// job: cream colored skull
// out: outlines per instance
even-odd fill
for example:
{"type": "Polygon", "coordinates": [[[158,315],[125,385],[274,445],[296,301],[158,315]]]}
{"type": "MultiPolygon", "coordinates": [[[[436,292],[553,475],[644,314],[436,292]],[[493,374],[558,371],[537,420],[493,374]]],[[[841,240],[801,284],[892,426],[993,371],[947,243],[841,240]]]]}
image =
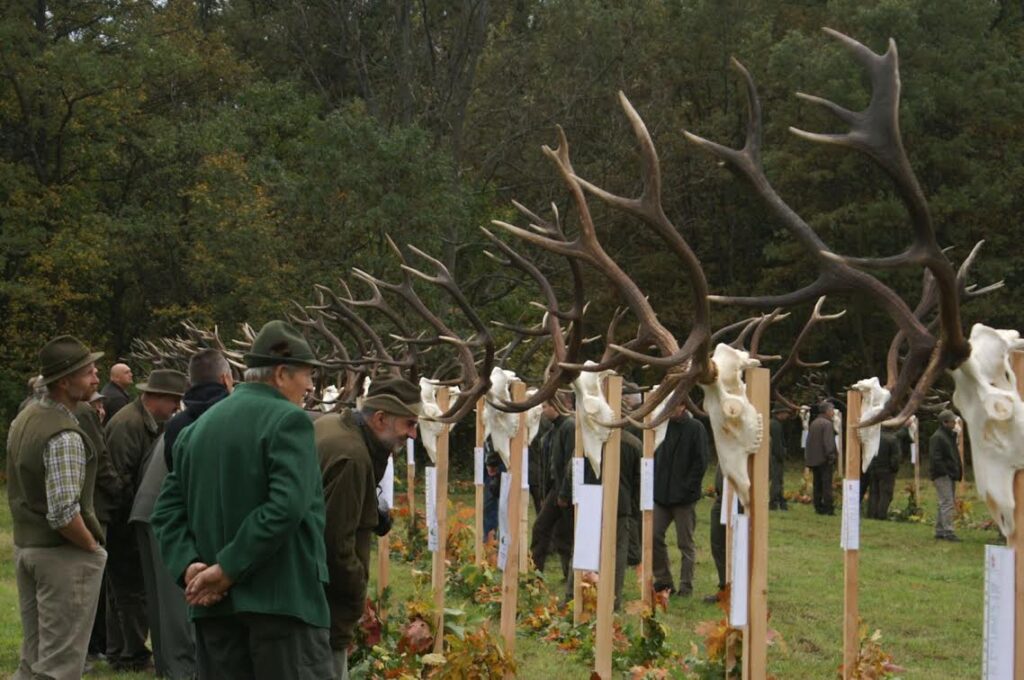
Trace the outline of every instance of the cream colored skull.
{"type": "MultiPolygon", "coordinates": [[[[873,377],[856,382],[853,386],[862,396],[861,416],[860,420],[862,424],[880,413],[890,399],[890,391],[882,387],[877,377],[873,377]]],[[[861,449],[862,471],[866,471],[877,453],[880,445],[881,433],[881,423],[867,427],[859,427],[858,436],[861,443],[861,449]]]]}
{"type": "Polygon", "coordinates": [[[495,366],[490,374],[491,386],[484,407],[483,419],[485,431],[485,435],[490,437],[492,446],[498,453],[507,469],[511,470],[510,455],[511,440],[517,434],[519,423],[519,414],[503,412],[493,406],[490,402],[511,401],[510,385],[516,378],[516,373],[495,366]]]}
{"type": "Polygon", "coordinates": [[[1024,404],[1017,392],[1017,381],[1010,365],[1010,351],[1024,348],[1024,342],[1017,331],[995,329],[976,323],[970,333],[971,356],[952,372],[955,384],[952,401],[964,418],[972,446],[973,464],[978,493],[985,501],[995,521],[1005,536],[1010,536],[1015,529],[1014,514],[1013,480],[1015,472],[1024,468],[1024,404]]]}
{"type": "Polygon", "coordinates": [[[445,425],[437,420],[443,413],[437,401],[437,393],[439,386],[425,378],[420,378],[420,384],[422,411],[423,415],[418,422],[421,440],[432,463],[436,463],[436,455],[438,439],[444,429],[445,425]]]}
{"type": "MultiPolygon", "coordinates": [[[[611,372],[592,372],[583,370],[572,383],[576,398],[576,412],[582,435],[584,454],[590,463],[595,475],[600,479],[603,446],[610,436],[612,429],[602,424],[614,420],[614,411],[607,402],[602,387],[602,379],[611,372]]],[[[584,366],[595,366],[595,362],[587,361],[584,366]]]]}
{"type": "Polygon", "coordinates": [[[325,413],[330,412],[334,407],[340,395],[340,389],[335,385],[329,385],[324,389],[320,406],[321,410],[325,413]]]}
{"type": "Polygon", "coordinates": [[[717,378],[714,383],[702,386],[705,394],[704,408],[710,419],[720,466],[724,475],[730,482],[744,506],[749,506],[750,482],[747,469],[747,457],[759,449],[763,433],[762,417],[747,397],[743,374],[744,369],[760,366],[760,361],[751,358],[747,352],[735,349],[726,344],[720,344],[716,347],[712,358],[717,368],[717,378]]]}

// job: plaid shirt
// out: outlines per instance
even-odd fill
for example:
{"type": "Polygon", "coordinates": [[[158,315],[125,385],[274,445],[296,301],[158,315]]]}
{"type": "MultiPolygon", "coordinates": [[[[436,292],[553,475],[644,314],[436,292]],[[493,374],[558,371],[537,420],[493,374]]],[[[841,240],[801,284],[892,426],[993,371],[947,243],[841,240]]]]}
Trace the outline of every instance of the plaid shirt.
{"type": "MultiPolygon", "coordinates": [[[[77,432],[65,431],[49,439],[43,456],[47,502],[47,520],[52,529],[59,529],[68,525],[80,511],[79,501],[85,478],[87,457],[84,442],[77,432]]],[[[61,410],[77,424],[77,419],[65,406],[44,396],[41,401],[45,406],[61,410]]]]}

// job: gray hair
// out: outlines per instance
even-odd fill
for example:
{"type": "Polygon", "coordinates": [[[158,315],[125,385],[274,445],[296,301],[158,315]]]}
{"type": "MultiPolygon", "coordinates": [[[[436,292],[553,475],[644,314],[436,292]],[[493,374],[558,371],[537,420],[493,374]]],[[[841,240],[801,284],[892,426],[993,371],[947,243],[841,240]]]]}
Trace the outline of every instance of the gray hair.
{"type": "Polygon", "coordinates": [[[216,349],[208,348],[198,352],[191,357],[188,369],[190,385],[195,385],[218,382],[221,376],[231,372],[231,367],[223,353],[216,349]]]}
{"type": "Polygon", "coordinates": [[[283,367],[287,375],[291,376],[304,368],[308,368],[308,366],[292,364],[275,364],[270,366],[250,367],[245,369],[243,376],[244,382],[250,382],[269,383],[277,367],[283,367]]]}

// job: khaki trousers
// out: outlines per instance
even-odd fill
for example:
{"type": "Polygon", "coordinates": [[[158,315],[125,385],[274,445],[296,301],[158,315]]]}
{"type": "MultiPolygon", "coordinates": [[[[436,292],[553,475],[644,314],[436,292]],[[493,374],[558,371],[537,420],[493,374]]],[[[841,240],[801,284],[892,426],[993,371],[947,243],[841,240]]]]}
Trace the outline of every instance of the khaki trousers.
{"type": "Polygon", "coordinates": [[[953,523],[955,511],[955,485],[952,479],[946,475],[933,480],[936,490],[938,505],[935,526],[935,537],[946,537],[954,535],[954,527],[953,523]]]}
{"type": "Polygon", "coordinates": [[[696,551],[694,537],[696,522],[695,503],[686,505],[682,504],[667,506],[655,502],[653,516],[653,548],[652,555],[654,586],[656,590],[673,587],[671,568],[665,537],[669,524],[675,523],[676,539],[682,556],[678,592],[684,594],[692,594],[696,551]]]}
{"type": "Polygon", "coordinates": [[[15,568],[23,635],[20,664],[14,676],[14,680],[31,680],[41,678],[56,680],[76,680],[82,677],[91,630],[97,607],[102,576],[108,553],[102,548],[92,553],[69,544],[50,548],[15,548],[15,568]]]}

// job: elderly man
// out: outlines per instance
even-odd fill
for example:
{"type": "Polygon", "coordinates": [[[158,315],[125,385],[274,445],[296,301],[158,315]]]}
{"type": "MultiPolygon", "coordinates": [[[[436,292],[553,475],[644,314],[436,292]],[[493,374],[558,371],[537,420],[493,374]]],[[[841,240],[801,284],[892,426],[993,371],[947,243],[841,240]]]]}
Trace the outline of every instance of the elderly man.
{"type": "Polygon", "coordinates": [[[264,324],[245,357],[245,382],[179,434],[173,448],[173,468],[167,476],[150,520],[166,567],[184,588],[195,628],[198,677],[225,680],[320,680],[333,677],[329,637],[330,618],[324,589],[327,579],[324,539],[323,487],[317,461],[312,422],[300,406],[312,385],[312,371],[319,364],[306,340],[294,327],[280,320],[264,324]]]}
{"type": "Polygon", "coordinates": [[[330,582],[327,593],[331,616],[330,644],[333,654],[335,677],[348,680],[347,650],[352,641],[354,628],[363,612],[367,589],[372,534],[380,526],[384,532],[388,521],[383,515],[388,509],[380,507],[377,490],[386,468],[389,456],[400,449],[408,438],[415,437],[418,419],[421,414],[420,391],[414,384],[399,378],[373,380],[359,409],[324,415],[315,422],[315,431],[327,511],[326,544],[330,582]]]}
{"type": "Polygon", "coordinates": [[[161,432],[164,424],[178,409],[187,385],[187,376],[177,371],[159,368],[151,373],[147,382],[137,385],[141,395],[108,420],[105,431],[106,445],[119,479],[119,494],[107,530],[107,545],[110,555],[107,567],[107,659],[115,670],[137,671],[146,669],[151,663],[151,653],[146,644],[148,633],[147,605],[138,544],[133,531],[128,524],[132,502],[142,476],[142,464],[161,432]]]}
{"type": "Polygon", "coordinates": [[[819,407],[818,415],[809,427],[805,451],[805,464],[812,470],[813,480],[813,500],[815,512],[822,515],[834,515],[834,505],[832,484],[833,468],[836,462],[838,452],[833,422],[834,408],[831,402],[825,401],[819,407]]]}
{"type": "Polygon", "coordinates": [[[929,451],[930,473],[936,489],[938,508],[935,525],[935,540],[961,541],[954,532],[953,525],[955,502],[955,484],[962,479],[962,471],[958,451],[957,436],[955,432],[956,415],[948,409],[939,414],[940,425],[929,440],[929,451]]]}
{"type": "Polygon", "coordinates": [[[39,678],[72,679],[82,676],[106,555],[101,545],[104,536],[93,509],[93,491],[97,470],[97,453],[91,440],[72,413],[82,401],[87,401],[98,385],[95,362],[103,353],[93,353],[74,337],[61,335],[45,345],[40,352],[42,380],[48,394],[27,406],[12,423],[7,442],[7,491],[13,526],[15,570],[23,635],[20,663],[13,677],[19,680],[39,678]]]}
{"type": "Polygon", "coordinates": [[[106,415],[105,425],[122,408],[132,401],[131,397],[127,391],[133,383],[133,375],[129,365],[122,363],[118,363],[111,366],[108,383],[100,391],[106,399],[105,407],[106,415]]]}

